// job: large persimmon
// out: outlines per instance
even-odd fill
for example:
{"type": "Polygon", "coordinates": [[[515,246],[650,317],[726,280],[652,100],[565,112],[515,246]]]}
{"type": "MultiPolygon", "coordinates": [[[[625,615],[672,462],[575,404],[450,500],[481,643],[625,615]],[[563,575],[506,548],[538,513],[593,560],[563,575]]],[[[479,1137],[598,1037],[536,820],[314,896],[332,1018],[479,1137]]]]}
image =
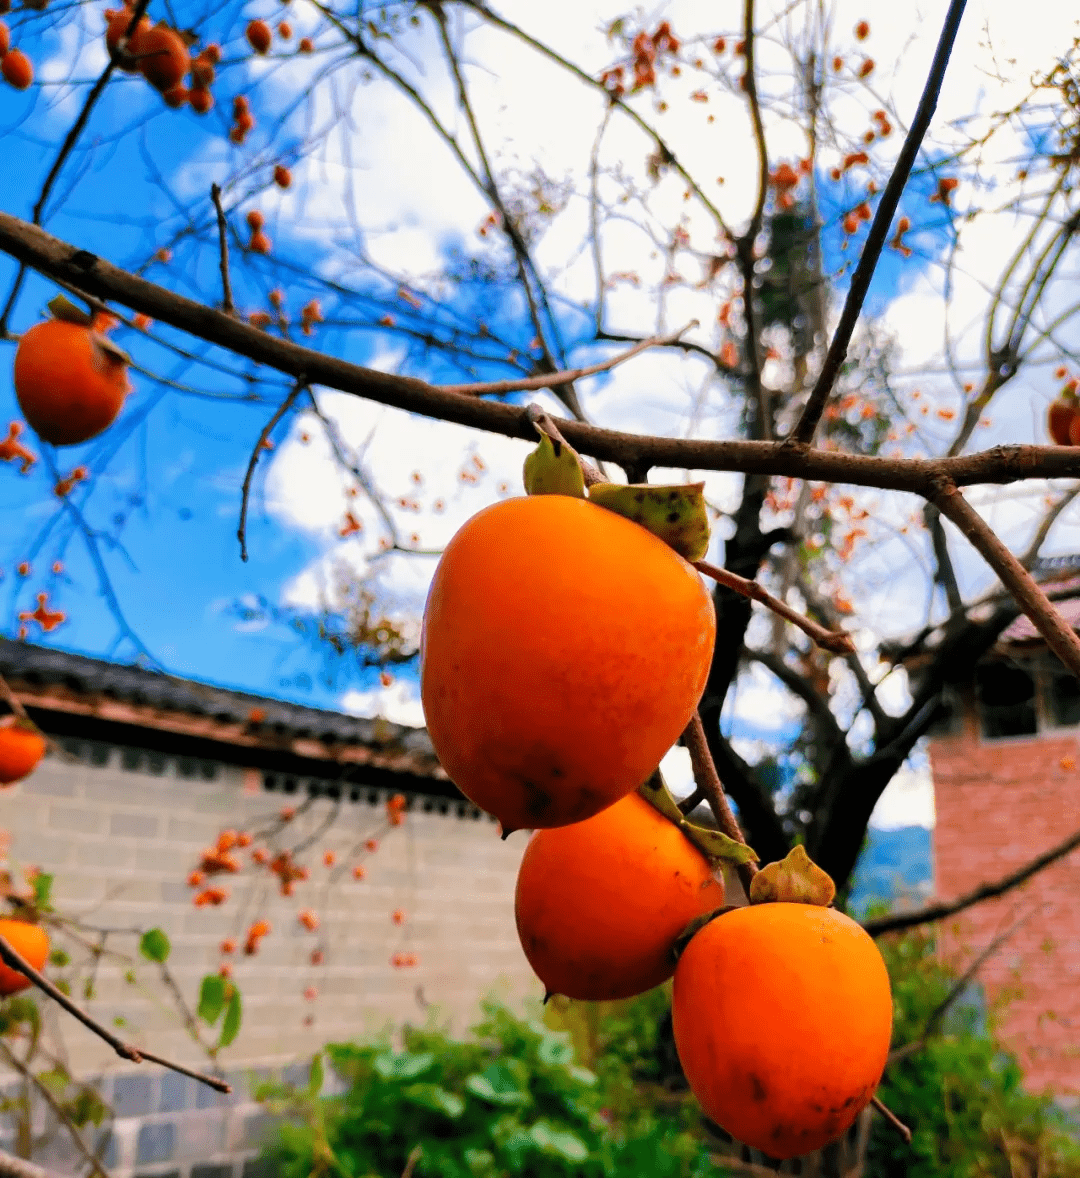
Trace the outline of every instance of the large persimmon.
{"type": "Polygon", "coordinates": [[[589,818],[644,783],[687,724],[704,689],[716,632],[712,601],[695,568],[641,526],[585,500],[554,494],[513,498],[490,506],[468,520],[450,541],[435,573],[425,609],[421,641],[421,694],[428,731],[443,768],[468,798],[500,820],[504,830],[557,827],[589,818]]]}
{"type": "MultiPolygon", "coordinates": [[[[13,919],[0,919],[0,934],[25,961],[36,970],[40,971],[46,963],[49,951],[49,938],[39,925],[13,919]]],[[[26,975],[0,962],[0,996],[8,996],[30,987],[33,983],[26,975]]]]}
{"type": "Polygon", "coordinates": [[[89,325],[54,318],[31,326],[20,338],[14,362],[14,380],[16,395],[25,418],[42,439],[56,445],[68,445],[83,442],[99,434],[115,420],[130,389],[125,358],[99,333],[89,325]]]}
{"type": "Polygon", "coordinates": [[[45,740],[39,732],[28,724],[10,717],[6,722],[0,725],[0,786],[10,785],[28,776],[42,759],[46,750],[45,740]]]}
{"type": "Polygon", "coordinates": [[[666,818],[638,793],[632,793],[586,821],[554,829],[537,830],[528,841],[517,877],[515,909],[518,934],[527,959],[549,993],[590,1001],[626,999],[659,985],[674,973],[673,944],[691,920],[724,904],[724,889],[705,856],[666,818]]]}
{"type": "Polygon", "coordinates": [[[148,82],[163,94],[178,87],[189,70],[191,62],[187,46],[178,32],[161,23],[140,34],[138,43],[139,69],[148,82]]]}
{"type": "Polygon", "coordinates": [[[706,1113],[739,1141],[778,1159],[809,1153],[840,1137],[872,1098],[885,1066],[891,1036],[892,1004],[888,973],[874,942],[858,924],[835,909],[800,903],[767,903],[734,910],[713,920],[691,938],[675,971],[672,1024],[677,1051],[690,1087],[706,1113]]]}

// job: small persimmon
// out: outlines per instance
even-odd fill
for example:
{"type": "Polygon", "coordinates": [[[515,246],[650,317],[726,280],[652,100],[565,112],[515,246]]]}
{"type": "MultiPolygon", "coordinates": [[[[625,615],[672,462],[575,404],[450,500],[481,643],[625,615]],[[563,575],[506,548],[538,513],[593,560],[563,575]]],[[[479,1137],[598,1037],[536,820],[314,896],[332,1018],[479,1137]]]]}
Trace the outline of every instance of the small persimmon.
{"type": "Polygon", "coordinates": [[[19,49],[10,49],[0,60],[0,71],[5,81],[15,89],[20,91],[25,90],[32,84],[34,75],[32,64],[27,56],[19,49]]]}
{"type": "Polygon", "coordinates": [[[26,777],[34,770],[45,754],[46,744],[40,732],[23,722],[10,718],[0,726],[0,786],[10,785],[26,777]]]}
{"type": "Polygon", "coordinates": [[[263,20],[253,20],[248,24],[245,35],[253,50],[260,55],[264,55],[269,51],[272,41],[272,35],[269,25],[263,20]]]}
{"type": "Polygon", "coordinates": [[[672,1008],[674,1038],[680,1061],[691,1088],[705,1112],[737,1140],[779,1160],[808,1153],[840,1138],[875,1094],[888,1055],[892,1023],[892,1000],[887,970],[875,944],[862,927],[838,910],[805,903],[770,902],[737,909],[713,920],[691,938],[676,968],[672,1008]]]}
{"type": "Polygon", "coordinates": [[[510,498],[487,507],[465,523],[449,543],[436,570],[426,604],[421,637],[421,696],[431,741],[446,772],[470,800],[499,819],[504,831],[562,826],[591,817],[644,783],[687,724],[704,690],[716,631],[712,600],[697,571],[664,542],[639,525],[586,500],[555,494],[510,498]]]}
{"type": "Polygon", "coordinates": [[[187,47],[179,34],[164,24],[159,24],[140,35],[138,47],[140,71],[150,84],[163,93],[174,90],[180,84],[190,68],[190,57],[187,47]]]}
{"type": "Polygon", "coordinates": [[[214,65],[204,52],[192,62],[191,75],[193,86],[205,89],[210,87],[214,82],[216,74],[214,65]]]}
{"type": "Polygon", "coordinates": [[[5,22],[0,21],[0,59],[8,53],[10,46],[10,30],[5,22]]]}
{"type": "Polygon", "coordinates": [[[188,104],[191,92],[184,85],[177,85],[163,92],[163,99],[166,105],[172,109],[179,109],[188,104]]]}
{"type": "Polygon", "coordinates": [[[246,215],[246,221],[252,232],[257,232],[262,229],[265,223],[265,218],[261,211],[257,209],[252,209],[246,215]]]}
{"type": "Polygon", "coordinates": [[[130,389],[125,357],[88,326],[54,318],[34,325],[22,334],[17,348],[14,365],[14,385],[20,408],[29,423],[42,439],[55,445],[77,444],[99,435],[115,420],[130,389]]]}
{"type": "Polygon", "coordinates": [[[193,87],[189,94],[189,102],[193,110],[200,115],[208,113],[214,106],[214,98],[211,92],[207,89],[200,87],[193,87]]]}
{"type": "Polygon", "coordinates": [[[251,252],[266,255],[270,253],[272,248],[272,244],[270,238],[260,230],[252,234],[248,247],[251,252]]]}
{"type": "Polygon", "coordinates": [[[278,35],[284,40],[289,40],[292,36],[292,26],[287,22],[283,21],[278,24],[277,29],[278,35]]]}
{"type": "MultiPolygon", "coordinates": [[[[126,5],[119,10],[107,10],[105,14],[108,22],[105,37],[107,48],[111,56],[118,53],[121,41],[125,36],[134,16],[134,10],[126,5]]],[[[140,62],[136,59],[143,51],[142,39],[152,28],[150,20],[143,16],[127,39],[125,58],[117,63],[121,70],[132,74],[140,72],[140,62]]]]}
{"type": "MultiPolygon", "coordinates": [[[[48,936],[40,926],[16,919],[0,919],[0,935],[34,969],[40,971],[47,961],[50,945],[48,936]]],[[[26,989],[33,984],[27,976],[20,972],[0,963],[0,996],[8,996],[26,989]]]]}
{"type": "Polygon", "coordinates": [[[313,41],[309,38],[305,37],[300,40],[297,47],[298,52],[310,54],[314,51],[314,46],[313,41]]]}
{"type": "Polygon", "coordinates": [[[1071,435],[1072,424],[1080,415],[1080,404],[1075,393],[1064,392],[1048,407],[1047,418],[1048,431],[1053,442],[1058,445],[1073,445],[1071,435]]]}
{"type": "Polygon", "coordinates": [[[548,992],[586,1001],[620,1000],[642,993],[671,977],[676,967],[671,952],[676,938],[694,918],[724,905],[724,889],[705,858],[674,825],[637,793],[632,793],[586,821],[555,829],[535,831],[527,844],[516,881],[515,913],[519,938],[528,961],[548,992]]]}
{"type": "Polygon", "coordinates": [[[283,189],[287,189],[291,186],[292,178],[290,170],[283,165],[277,165],[274,170],[274,180],[277,186],[283,189]]]}

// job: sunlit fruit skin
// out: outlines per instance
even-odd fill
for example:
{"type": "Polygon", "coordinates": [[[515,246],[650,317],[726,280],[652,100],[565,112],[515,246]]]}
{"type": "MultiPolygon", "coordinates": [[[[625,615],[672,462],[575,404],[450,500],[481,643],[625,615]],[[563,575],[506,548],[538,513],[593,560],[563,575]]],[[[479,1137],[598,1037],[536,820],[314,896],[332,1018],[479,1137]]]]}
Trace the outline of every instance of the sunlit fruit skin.
{"type": "Polygon", "coordinates": [[[691,920],[724,904],[724,889],[706,859],[677,828],[636,792],[630,794],[586,821],[558,828],[535,831],[526,846],[517,880],[514,905],[518,932],[525,955],[548,993],[589,1001],[616,1000],[639,995],[670,978],[676,966],[671,951],[676,939],[691,920]]]}
{"type": "Polygon", "coordinates": [[[697,572],[663,542],[638,525],[586,501],[556,494],[509,499],[488,507],[466,522],[450,541],[436,571],[426,604],[421,641],[421,694],[429,734],[444,769],[467,797],[500,820],[504,831],[562,826],[591,817],[643,783],[684,729],[704,689],[716,632],[712,601],[697,572]]]}
{"type": "Polygon", "coordinates": [[[178,87],[190,68],[190,55],[186,45],[178,33],[162,23],[140,34],[137,51],[140,56],[139,68],[149,83],[163,93],[178,87]]]}
{"type": "Polygon", "coordinates": [[[32,326],[21,337],[14,361],[14,384],[20,407],[27,420],[42,439],[55,445],[77,444],[98,435],[115,420],[129,391],[126,364],[103,350],[89,327],[52,318],[32,326]]]}
{"type": "Polygon", "coordinates": [[[880,1080],[888,1054],[892,1021],[891,991],[886,967],[873,941],[860,926],[837,910],[802,904],[768,903],[735,910],[714,920],[693,937],[674,971],[673,1026],[677,1051],[690,1087],[707,1115],[739,1141],[780,1159],[806,1154],[842,1136],[870,1100],[880,1080]]]}
{"type": "MultiPolygon", "coordinates": [[[[49,951],[49,938],[40,926],[12,919],[0,919],[0,934],[34,969],[41,971],[47,959],[49,951]]],[[[0,996],[7,996],[29,988],[33,983],[23,974],[0,963],[0,996]]]]}
{"type": "Polygon", "coordinates": [[[7,786],[25,778],[34,770],[45,754],[46,746],[43,737],[31,728],[16,724],[7,724],[0,727],[0,786],[7,786]]]}

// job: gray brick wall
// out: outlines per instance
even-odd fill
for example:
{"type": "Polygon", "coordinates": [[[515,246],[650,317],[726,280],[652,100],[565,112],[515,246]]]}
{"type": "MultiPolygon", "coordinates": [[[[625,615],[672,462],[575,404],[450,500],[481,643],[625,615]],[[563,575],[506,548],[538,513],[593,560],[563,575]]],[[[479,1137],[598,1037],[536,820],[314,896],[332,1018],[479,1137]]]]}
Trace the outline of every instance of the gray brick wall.
{"type": "MultiPolygon", "coordinates": [[[[136,955],[136,930],[161,926],[173,942],[170,966],[187,1001],[194,1006],[201,977],[229,959],[245,1003],[240,1037],[217,1060],[237,1090],[227,1099],[181,1076],[147,1065],[133,1068],[70,1019],[50,1019],[73,1074],[98,1078],[116,1117],[105,1130],[89,1129],[83,1137],[119,1178],[260,1178],[252,1161],[268,1122],[249,1092],[251,1076],[279,1074],[291,1065],[306,1076],[305,1060],[326,1041],[363,1036],[404,1021],[423,1022],[433,1011],[459,1033],[477,1017],[480,998],[491,993],[515,1002],[541,993],[518,945],[513,918],[513,885],[525,836],[499,841],[494,823],[453,806],[413,797],[406,824],[381,835],[379,850],[356,861],[349,854],[383,822],[385,792],[370,800],[365,786],[358,801],[318,798],[290,825],[290,846],[327,829],[299,859],[312,874],[287,900],[259,872],[214,878],[231,892],[223,907],[195,909],[186,876],[221,829],[254,830],[287,804],[301,806],[305,782],[291,794],[263,790],[261,774],[201,763],[178,774],[176,761],[83,742],[76,764],[51,755],[27,781],[0,793],[0,828],[10,831],[9,867],[18,872],[31,864],[55,875],[54,898],[60,913],[112,931],[97,973],[90,1009],[105,1024],[120,1016],[128,1039],[202,1070],[210,1066],[173,1012],[154,965],[139,963],[137,985],[123,979],[136,955]],[[256,957],[222,958],[218,946],[228,936],[242,943],[245,928],[258,916],[273,924],[256,957]],[[363,861],[366,877],[356,882],[348,869],[332,884],[322,858],[331,849],[339,863],[363,861]],[[322,927],[314,935],[299,924],[296,913],[307,906],[319,912],[322,927]],[[399,970],[389,963],[396,951],[416,954],[418,966],[399,970]],[[311,965],[312,949],[323,949],[325,964],[311,965]],[[400,927],[390,917],[397,908],[407,915],[400,927]],[[314,1002],[302,996],[310,985],[319,989],[314,1002]]],[[[53,1133],[34,1155],[71,1173],[85,1169],[64,1133],[53,1133]]],[[[86,961],[88,941],[56,936],[53,942],[86,961]]],[[[9,1113],[0,1115],[0,1139],[10,1143],[9,1113]]]]}

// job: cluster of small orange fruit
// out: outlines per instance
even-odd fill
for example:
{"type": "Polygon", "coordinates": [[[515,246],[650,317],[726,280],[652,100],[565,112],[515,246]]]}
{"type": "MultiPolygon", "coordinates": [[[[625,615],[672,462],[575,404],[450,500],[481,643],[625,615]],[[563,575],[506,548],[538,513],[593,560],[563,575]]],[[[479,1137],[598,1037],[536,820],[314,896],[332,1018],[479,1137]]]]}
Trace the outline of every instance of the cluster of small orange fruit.
{"type": "Polygon", "coordinates": [[[10,47],[10,31],[6,23],[0,19],[0,74],[7,83],[17,90],[26,90],[32,83],[34,74],[32,63],[22,50],[10,47]]]}
{"type": "MultiPolygon", "coordinates": [[[[620,999],[639,994],[674,976],[673,1021],[677,1051],[692,1089],[709,1115],[737,1139],[780,1159],[812,1151],[841,1136],[872,1098],[887,1059],[892,1013],[889,980],[879,951],[861,926],[829,905],[835,890],[827,876],[797,852],[755,875],[748,906],[727,909],[717,859],[708,859],[672,801],[664,813],[647,782],[691,719],[705,686],[716,632],[712,601],[693,565],[644,525],[586,499],[579,479],[573,490],[547,490],[493,504],[467,521],[448,544],[432,581],[424,616],[421,647],[421,693],[428,730],[443,767],[466,796],[499,819],[504,833],[531,828],[518,874],[514,907],[522,948],[548,993],[584,1000],[620,999]],[[827,897],[816,883],[811,902],[801,880],[814,873],[828,884],[827,897]]],[[[630,487],[629,500],[644,498],[644,488],[630,487]]]]}
{"type": "Polygon", "coordinates": [[[134,5],[126,3],[121,9],[105,9],[106,28],[105,40],[110,56],[124,72],[142,74],[150,85],[160,92],[166,104],[174,109],[189,104],[198,114],[207,114],[215,102],[210,89],[215,77],[215,66],[220,62],[221,52],[217,44],[207,45],[193,61],[189,50],[194,38],[178,31],[161,22],[154,26],[145,14],[137,19],[134,5]],[[184,83],[190,71],[191,88],[184,83]]]}

